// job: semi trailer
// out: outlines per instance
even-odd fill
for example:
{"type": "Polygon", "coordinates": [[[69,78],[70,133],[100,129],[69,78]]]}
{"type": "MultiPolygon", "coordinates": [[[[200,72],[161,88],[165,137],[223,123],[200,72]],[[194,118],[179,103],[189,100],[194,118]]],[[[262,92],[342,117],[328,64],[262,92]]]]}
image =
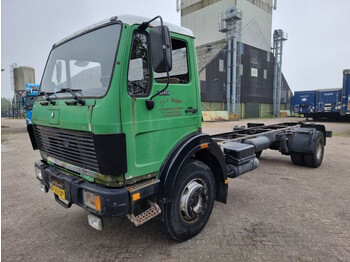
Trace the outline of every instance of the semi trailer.
{"type": "Polygon", "coordinates": [[[296,91],[293,96],[291,100],[291,104],[292,112],[296,113],[300,115],[301,114],[308,118],[310,116],[315,112],[316,108],[316,92],[315,90],[311,90],[309,91],[296,91]]]}
{"type": "Polygon", "coordinates": [[[311,117],[315,120],[324,119],[326,118],[331,119],[344,119],[342,120],[350,119],[350,70],[346,68],[343,72],[343,87],[334,89],[323,89],[304,91],[296,91],[291,101],[291,109],[293,113],[301,114],[306,117],[311,117]]]}
{"type": "Polygon", "coordinates": [[[284,155],[290,155],[294,164],[317,168],[322,164],[327,137],[331,136],[324,126],[304,123],[284,123],[266,126],[262,123],[234,129],[230,132],[211,136],[202,132],[199,82],[194,37],[189,29],[170,24],[164,24],[160,16],[150,20],[146,18],[133,16],[116,16],[78,32],[54,44],[48,58],[41,82],[39,97],[33,108],[32,124],[27,126],[33,149],[39,149],[42,158],[35,163],[35,172],[42,192],[52,192],[55,200],[66,209],[75,204],[88,211],[88,224],[98,230],[103,230],[103,217],[127,216],[137,227],[154,218],[158,219],[167,233],[175,240],[183,241],[193,237],[203,229],[213,211],[214,200],[226,203],[228,188],[228,180],[258,168],[260,154],[266,149],[278,150],[284,155]]]}
{"type": "Polygon", "coordinates": [[[322,114],[329,114],[338,115],[340,114],[341,104],[341,97],[342,89],[336,88],[338,89],[329,89],[317,90],[316,93],[316,113],[318,113],[322,118],[322,114]]]}

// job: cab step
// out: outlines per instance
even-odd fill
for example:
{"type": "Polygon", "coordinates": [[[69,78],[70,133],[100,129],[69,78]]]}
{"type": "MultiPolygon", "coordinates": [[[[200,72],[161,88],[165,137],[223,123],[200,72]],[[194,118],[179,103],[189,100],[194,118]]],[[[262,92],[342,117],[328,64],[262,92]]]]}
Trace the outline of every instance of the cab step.
{"type": "Polygon", "coordinates": [[[130,193],[134,193],[135,192],[143,189],[147,187],[149,187],[153,185],[159,184],[160,180],[155,178],[151,178],[153,179],[146,180],[132,185],[126,186],[126,188],[130,193]]]}
{"type": "Polygon", "coordinates": [[[143,224],[148,221],[157,216],[161,213],[161,209],[158,204],[154,202],[148,201],[148,203],[150,206],[148,209],[136,216],[133,214],[128,214],[127,216],[130,221],[136,225],[134,226],[139,226],[143,224]]]}

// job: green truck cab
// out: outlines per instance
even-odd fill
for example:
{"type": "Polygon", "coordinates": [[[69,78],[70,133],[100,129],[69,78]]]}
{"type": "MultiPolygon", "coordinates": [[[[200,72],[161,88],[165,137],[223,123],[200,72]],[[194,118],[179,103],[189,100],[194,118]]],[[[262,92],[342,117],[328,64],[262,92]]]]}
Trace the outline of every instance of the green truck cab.
{"type": "Polygon", "coordinates": [[[42,159],[35,164],[41,188],[45,192],[52,190],[57,201],[66,208],[75,203],[90,212],[89,223],[99,229],[103,228],[100,217],[127,215],[138,226],[153,217],[159,215],[173,237],[180,240],[189,238],[198,233],[204,226],[209,217],[215,196],[221,202],[226,202],[227,184],[223,155],[217,145],[211,146],[209,136],[201,133],[201,115],[198,73],[193,33],[189,30],[175,25],[168,25],[171,42],[167,47],[172,61],[168,79],[166,72],[155,72],[152,57],[163,58],[162,32],[153,36],[151,32],[162,29],[155,20],[142,30],[139,26],[149,19],[132,16],[118,16],[83,30],[55,44],[50,53],[42,79],[40,97],[33,107],[33,124],[28,129],[34,148],[39,148],[42,159]],[[178,191],[179,183],[183,178],[182,172],[188,170],[204,170],[205,176],[188,181],[182,190],[189,190],[192,195],[182,192],[182,211],[170,210],[178,191]],[[174,228],[172,216],[178,216],[179,223],[185,224],[183,228],[174,228]],[[148,108],[147,102],[152,101],[153,108],[148,108]],[[208,166],[215,166],[212,171],[208,166]],[[187,226],[193,229],[190,233],[187,226]]]}
{"type": "Polygon", "coordinates": [[[162,223],[165,230],[173,239],[183,241],[196,235],[204,228],[211,214],[215,200],[226,204],[229,177],[234,178],[258,167],[260,154],[266,149],[278,150],[285,155],[290,155],[294,164],[318,168],[322,163],[326,138],[332,134],[326,131],[324,126],[299,123],[284,123],[276,125],[248,124],[248,128],[239,128],[227,133],[212,136],[202,133],[201,125],[200,90],[194,41],[191,30],[171,24],[164,25],[160,16],[149,21],[145,18],[133,16],[118,16],[94,25],[68,37],[53,45],[42,77],[39,96],[33,107],[32,122],[27,128],[33,149],[39,149],[42,158],[34,164],[41,191],[45,192],[52,191],[56,201],[66,209],[74,203],[89,212],[88,219],[89,225],[99,230],[103,228],[103,217],[126,215],[137,227],[155,217],[162,223]]]}

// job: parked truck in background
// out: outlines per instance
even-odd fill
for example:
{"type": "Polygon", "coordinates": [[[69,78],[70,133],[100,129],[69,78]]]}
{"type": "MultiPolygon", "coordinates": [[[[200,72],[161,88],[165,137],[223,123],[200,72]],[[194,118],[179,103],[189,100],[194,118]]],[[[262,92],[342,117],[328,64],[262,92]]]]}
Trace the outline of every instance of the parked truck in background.
{"type": "Polygon", "coordinates": [[[214,200],[226,203],[228,188],[228,178],[233,178],[257,168],[262,151],[269,148],[290,156],[294,164],[318,168],[322,164],[326,137],[330,135],[323,125],[312,125],[301,123],[284,123],[276,125],[248,124],[248,128],[239,128],[227,133],[210,136],[202,132],[201,123],[200,93],[194,37],[190,30],[172,24],[163,25],[160,17],[150,20],[134,16],[117,16],[95,25],[70,36],[55,44],[50,53],[40,86],[40,95],[34,106],[32,124],[27,126],[34,150],[39,148],[42,159],[35,163],[35,170],[41,190],[45,192],[52,191],[56,201],[67,209],[74,203],[89,212],[88,219],[89,225],[99,230],[103,228],[103,217],[125,215],[137,226],[157,216],[171,238],[181,241],[191,238],[203,229],[212,213],[214,200]]]}
{"type": "Polygon", "coordinates": [[[26,122],[27,126],[30,122],[31,124],[32,114],[32,109],[35,102],[37,98],[38,97],[40,84],[27,83],[26,85],[26,89],[25,96],[21,98],[21,103],[23,107],[26,111],[26,122]]]}

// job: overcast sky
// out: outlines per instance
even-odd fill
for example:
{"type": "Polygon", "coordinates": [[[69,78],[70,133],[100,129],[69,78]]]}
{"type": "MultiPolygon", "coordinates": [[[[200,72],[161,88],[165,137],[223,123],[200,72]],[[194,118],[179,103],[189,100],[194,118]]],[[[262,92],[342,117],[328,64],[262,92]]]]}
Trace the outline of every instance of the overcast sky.
{"type": "Polygon", "coordinates": [[[350,0],[278,0],[277,10],[273,12],[273,29],[281,29],[288,33],[288,39],[285,43],[283,53],[282,69],[292,91],[334,88],[342,87],[343,75],[343,69],[350,69],[350,0]]]}
{"type": "MultiPolygon", "coordinates": [[[[132,14],[150,17],[161,15],[165,21],[176,24],[180,24],[180,14],[176,12],[176,0],[130,0],[126,1],[113,0],[2,0],[1,17],[1,35],[2,39],[1,56],[1,68],[6,69],[1,74],[2,78],[1,85],[2,97],[12,98],[13,93],[10,89],[9,65],[16,62],[18,66],[30,66],[35,68],[36,74],[36,83],[40,82],[46,60],[53,43],[78,30],[102,20],[120,14],[132,14]]],[[[292,91],[312,89],[337,88],[342,86],[342,70],[350,67],[350,37],[349,26],[350,0],[278,0],[278,8],[273,13],[273,29],[282,29],[288,33],[288,39],[285,43],[283,57],[283,71],[292,91]]]]}

